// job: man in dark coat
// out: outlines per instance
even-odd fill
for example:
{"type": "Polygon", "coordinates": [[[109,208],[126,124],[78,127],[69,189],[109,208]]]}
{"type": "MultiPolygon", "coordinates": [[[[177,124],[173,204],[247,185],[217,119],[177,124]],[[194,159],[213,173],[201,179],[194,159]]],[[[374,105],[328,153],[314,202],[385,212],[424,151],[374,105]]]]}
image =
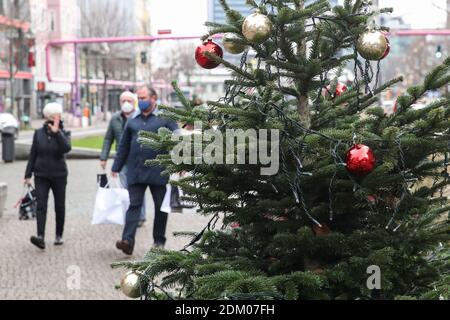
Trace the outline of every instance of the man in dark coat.
{"type": "Polygon", "coordinates": [[[128,255],[132,255],[135,247],[135,238],[139,222],[139,212],[142,206],[143,198],[147,189],[150,188],[155,205],[155,216],[153,234],[155,246],[159,248],[164,247],[166,242],[165,236],[168,217],[167,213],[161,212],[161,207],[167,190],[167,186],[169,179],[161,176],[162,171],[164,171],[164,167],[149,167],[145,165],[145,162],[156,158],[161,152],[148,148],[144,148],[138,141],[138,136],[140,131],[145,131],[157,133],[159,129],[165,127],[173,131],[180,129],[176,122],[160,117],[154,113],[157,107],[157,95],[155,89],[145,86],[140,88],[137,93],[139,101],[139,111],[132,116],[128,121],[123,133],[118,152],[112,170],[113,177],[117,177],[125,164],[128,166],[128,171],[127,176],[130,199],[130,207],[126,215],[126,222],[123,233],[122,240],[117,242],[116,247],[128,255]]]}

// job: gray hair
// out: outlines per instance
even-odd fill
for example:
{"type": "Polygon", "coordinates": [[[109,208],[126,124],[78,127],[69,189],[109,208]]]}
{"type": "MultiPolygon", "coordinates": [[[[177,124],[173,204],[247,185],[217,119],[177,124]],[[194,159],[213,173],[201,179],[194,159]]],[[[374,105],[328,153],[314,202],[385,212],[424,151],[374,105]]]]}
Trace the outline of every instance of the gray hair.
{"type": "Polygon", "coordinates": [[[43,112],[44,117],[48,119],[49,118],[57,114],[62,114],[63,112],[63,107],[58,103],[52,102],[54,103],[49,103],[44,107],[43,112]]]}
{"type": "Polygon", "coordinates": [[[126,91],[121,94],[120,99],[121,100],[125,98],[130,98],[134,100],[136,102],[138,100],[136,94],[133,93],[129,91],[126,91]]]}

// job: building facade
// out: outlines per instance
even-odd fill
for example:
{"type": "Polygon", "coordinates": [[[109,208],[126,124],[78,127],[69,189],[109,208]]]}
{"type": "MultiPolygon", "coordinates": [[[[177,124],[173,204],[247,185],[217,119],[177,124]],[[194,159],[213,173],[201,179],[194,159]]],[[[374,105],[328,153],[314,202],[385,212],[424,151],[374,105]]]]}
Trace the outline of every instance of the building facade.
{"type": "Polygon", "coordinates": [[[30,27],[30,7],[26,0],[20,1],[4,1],[0,2],[0,112],[10,112],[21,118],[29,114],[32,107],[32,94],[33,74],[31,69],[34,64],[34,58],[33,54],[34,44],[34,36],[30,27]]]}
{"type": "Polygon", "coordinates": [[[69,46],[51,47],[49,51],[48,63],[49,61],[54,82],[48,82],[46,62],[47,64],[46,47],[49,41],[53,40],[78,38],[80,35],[80,11],[76,0],[30,0],[32,28],[36,35],[36,66],[33,71],[35,75],[34,91],[36,92],[35,109],[33,116],[40,118],[42,115],[42,110],[46,103],[53,101],[61,103],[66,111],[70,110],[72,87],[71,83],[75,78],[75,67],[74,69],[75,57],[73,47],[69,46]]]}

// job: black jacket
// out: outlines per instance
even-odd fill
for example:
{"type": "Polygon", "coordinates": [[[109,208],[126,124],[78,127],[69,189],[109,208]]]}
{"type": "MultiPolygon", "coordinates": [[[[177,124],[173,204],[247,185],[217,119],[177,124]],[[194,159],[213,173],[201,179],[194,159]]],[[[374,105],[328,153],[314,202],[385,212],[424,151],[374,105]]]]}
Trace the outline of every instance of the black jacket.
{"type": "Polygon", "coordinates": [[[55,134],[51,132],[45,123],[43,128],[36,130],[34,136],[29,159],[26,171],[25,178],[30,179],[34,173],[35,177],[47,178],[68,177],[68,172],[67,165],[65,159],[65,155],[71,151],[71,146],[68,133],[61,128],[59,132],[55,134]]]}

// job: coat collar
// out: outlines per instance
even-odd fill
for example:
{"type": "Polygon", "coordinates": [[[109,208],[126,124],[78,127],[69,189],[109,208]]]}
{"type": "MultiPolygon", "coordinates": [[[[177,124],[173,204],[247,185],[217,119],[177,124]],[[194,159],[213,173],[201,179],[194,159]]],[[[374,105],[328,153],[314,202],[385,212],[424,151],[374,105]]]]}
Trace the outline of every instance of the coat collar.
{"type": "MultiPolygon", "coordinates": [[[[152,116],[158,117],[161,112],[158,107],[152,112],[154,113],[150,114],[150,118],[152,116]]],[[[139,110],[137,110],[132,117],[132,119],[134,119],[141,115],[143,113],[139,110]]]]}

